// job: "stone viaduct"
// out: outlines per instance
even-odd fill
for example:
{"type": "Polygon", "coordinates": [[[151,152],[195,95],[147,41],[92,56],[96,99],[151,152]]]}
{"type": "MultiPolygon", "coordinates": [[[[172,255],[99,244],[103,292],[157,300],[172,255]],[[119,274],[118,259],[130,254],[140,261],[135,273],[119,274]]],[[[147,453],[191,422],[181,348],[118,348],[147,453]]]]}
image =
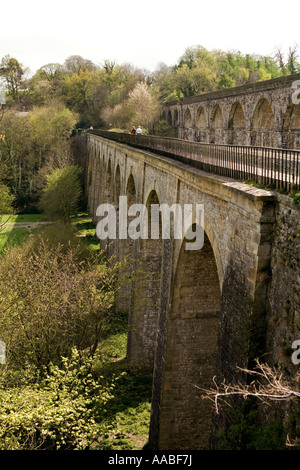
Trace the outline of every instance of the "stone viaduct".
{"type": "MultiPolygon", "coordinates": [[[[151,449],[208,449],[214,424],[213,406],[209,400],[201,399],[201,388],[211,388],[213,376],[233,381],[240,377],[236,367],[248,366],[251,359],[260,353],[264,338],[266,295],[270,279],[268,274],[271,252],[271,235],[275,218],[277,195],[273,192],[252,187],[225,177],[207,173],[170,158],[109,140],[98,135],[88,134],[86,184],[89,209],[96,225],[100,219],[96,215],[97,207],[103,203],[112,203],[118,212],[120,196],[127,196],[128,207],[139,202],[149,208],[154,204],[166,204],[170,207],[174,204],[204,204],[204,243],[202,249],[186,251],[186,239],[176,239],[171,230],[171,237],[162,238],[161,230],[158,238],[116,239],[102,242],[102,248],[120,260],[126,255],[130,255],[134,261],[131,268],[136,274],[131,284],[121,291],[117,302],[118,308],[126,310],[129,315],[128,359],[131,369],[153,373],[153,394],[149,441],[151,449]]],[[[190,112],[191,130],[204,101],[183,105],[179,122],[187,124],[186,114],[190,112]]],[[[209,108],[213,111],[216,101],[228,121],[237,96],[213,100],[209,108]]],[[[239,99],[245,110],[245,119],[248,124],[251,110],[262,97],[256,96],[246,110],[242,94],[239,99]]],[[[179,109],[177,105],[169,109],[173,119],[179,109]]],[[[275,123],[282,115],[274,107],[275,123]]],[[[242,119],[240,107],[233,120],[242,119]]],[[[195,229],[196,220],[191,220],[191,226],[195,229]]],[[[281,98],[287,107],[287,97],[281,98]]],[[[220,127],[220,138],[224,136],[220,127]]]]}
{"type": "Polygon", "coordinates": [[[179,138],[209,143],[224,144],[231,144],[300,149],[300,117],[299,96],[296,89],[300,87],[300,74],[296,74],[271,80],[253,83],[238,87],[186,98],[182,99],[177,102],[165,107],[162,117],[177,130],[179,138]]]}

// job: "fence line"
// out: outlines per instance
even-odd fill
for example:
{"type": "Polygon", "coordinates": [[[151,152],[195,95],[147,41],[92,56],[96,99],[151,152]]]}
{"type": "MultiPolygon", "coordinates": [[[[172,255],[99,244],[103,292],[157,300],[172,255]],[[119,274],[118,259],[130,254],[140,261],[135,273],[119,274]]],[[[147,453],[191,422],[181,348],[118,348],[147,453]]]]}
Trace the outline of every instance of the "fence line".
{"type": "Polygon", "coordinates": [[[117,142],[167,156],[191,165],[204,171],[244,181],[249,180],[275,189],[288,191],[300,189],[300,167],[299,163],[300,155],[300,150],[263,147],[203,143],[174,138],[144,135],[135,135],[98,130],[89,130],[88,132],[117,142]]]}

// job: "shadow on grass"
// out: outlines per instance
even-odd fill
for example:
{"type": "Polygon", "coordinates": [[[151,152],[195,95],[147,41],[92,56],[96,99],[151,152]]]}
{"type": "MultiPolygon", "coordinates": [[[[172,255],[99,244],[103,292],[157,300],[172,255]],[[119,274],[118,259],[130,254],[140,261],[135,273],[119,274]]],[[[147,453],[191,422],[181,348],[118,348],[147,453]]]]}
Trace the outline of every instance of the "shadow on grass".
{"type": "Polygon", "coordinates": [[[0,252],[9,247],[9,246],[16,245],[20,246],[21,244],[25,242],[28,237],[32,232],[32,230],[27,228],[14,228],[9,230],[5,230],[5,229],[0,232],[0,252]]]}
{"type": "Polygon", "coordinates": [[[133,373],[130,369],[126,355],[127,344],[128,314],[117,312],[113,312],[110,318],[106,336],[103,342],[103,353],[105,358],[103,362],[99,362],[98,366],[95,371],[97,375],[103,377],[104,382],[109,384],[113,382],[114,386],[112,391],[113,397],[107,402],[104,421],[113,428],[111,432],[100,444],[100,448],[104,450],[133,450],[142,449],[146,443],[148,437],[150,422],[150,414],[152,391],[152,374],[133,373]]]}
{"type": "Polygon", "coordinates": [[[147,448],[150,422],[151,401],[152,391],[152,376],[140,374],[136,375],[131,373],[128,367],[127,360],[128,359],[124,358],[115,362],[106,368],[103,375],[108,382],[111,380],[116,379],[114,391],[112,391],[113,397],[106,405],[106,411],[104,421],[112,427],[112,431],[100,444],[99,448],[103,450],[141,450],[147,448]]]}

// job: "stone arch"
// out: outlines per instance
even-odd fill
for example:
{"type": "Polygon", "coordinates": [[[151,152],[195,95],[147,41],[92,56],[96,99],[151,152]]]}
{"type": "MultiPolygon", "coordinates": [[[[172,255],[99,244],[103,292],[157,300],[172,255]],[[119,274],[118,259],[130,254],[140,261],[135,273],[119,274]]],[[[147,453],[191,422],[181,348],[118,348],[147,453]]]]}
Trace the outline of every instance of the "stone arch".
{"type": "Polygon", "coordinates": [[[206,131],[208,126],[206,113],[203,107],[201,105],[197,110],[195,122],[196,133],[195,140],[201,142],[206,142],[206,131]]]}
{"type": "Polygon", "coordinates": [[[178,109],[175,109],[174,114],[174,126],[177,128],[179,125],[179,114],[178,109]]]}
{"type": "Polygon", "coordinates": [[[138,272],[135,287],[143,295],[135,295],[133,313],[131,317],[130,334],[130,347],[128,351],[128,359],[132,369],[152,373],[153,371],[158,320],[160,308],[160,301],[161,297],[160,293],[161,285],[162,255],[163,249],[161,233],[161,217],[159,217],[159,227],[157,227],[157,238],[152,238],[151,227],[151,219],[152,215],[151,210],[152,205],[161,205],[156,190],[151,188],[145,201],[145,221],[148,229],[145,233],[145,238],[139,240],[138,272]]]}
{"type": "MultiPolygon", "coordinates": [[[[100,203],[108,204],[112,203],[113,184],[112,169],[112,165],[111,158],[109,158],[106,166],[106,170],[104,174],[103,185],[103,196],[100,196],[95,209],[95,211],[100,203]]],[[[109,239],[100,240],[100,248],[105,252],[107,257],[111,256],[111,251],[110,246],[111,242],[109,239]]],[[[99,169],[105,166],[105,159],[102,165],[100,160],[99,162],[99,169]]],[[[100,184],[99,189],[101,192],[100,184]]]]}
{"type": "Polygon", "coordinates": [[[126,194],[128,203],[128,207],[129,206],[136,203],[137,201],[137,195],[135,179],[132,173],[131,172],[127,180],[126,187],[126,194]]]}
{"type": "Polygon", "coordinates": [[[271,106],[269,102],[266,98],[261,98],[256,105],[252,118],[251,129],[251,145],[258,146],[273,146],[273,140],[275,124],[274,114],[271,106]]]}
{"type": "Polygon", "coordinates": [[[219,105],[218,104],[213,107],[211,114],[210,125],[211,129],[210,138],[210,143],[222,144],[223,143],[224,135],[224,123],[222,111],[219,105]]]}
{"type": "Polygon", "coordinates": [[[208,449],[209,445],[212,422],[212,405],[205,400],[201,400],[200,392],[195,386],[209,389],[212,385],[212,379],[216,372],[220,308],[221,310],[221,292],[217,266],[212,246],[206,232],[202,249],[195,251],[186,251],[185,246],[185,239],[182,244],[179,255],[173,284],[171,306],[169,311],[163,386],[160,416],[159,449],[184,449],[193,450],[208,449]]]}
{"type": "Polygon", "coordinates": [[[189,108],[186,108],[185,112],[184,113],[184,126],[185,128],[189,128],[192,127],[193,123],[192,116],[191,112],[189,108]]]}
{"type": "Polygon", "coordinates": [[[187,107],[184,112],[183,119],[183,121],[182,138],[188,140],[193,140],[194,132],[193,118],[192,113],[189,107],[187,107]]]}
{"type": "Polygon", "coordinates": [[[167,115],[166,117],[167,111],[165,110],[163,110],[161,114],[161,119],[163,120],[167,120],[167,115]]]}
{"type": "Polygon", "coordinates": [[[294,104],[290,102],[284,115],[283,128],[282,146],[285,148],[300,149],[300,104],[294,104]]]}
{"type": "Polygon", "coordinates": [[[125,195],[127,198],[127,212],[125,211],[126,207],[125,206],[119,207],[119,214],[121,210],[120,218],[126,223],[126,226],[122,225],[119,225],[119,233],[123,236],[118,238],[118,248],[119,258],[121,262],[127,259],[126,265],[124,268],[124,281],[121,288],[119,289],[116,302],[117,310],[125,312],[129,314],[129,331],[127,349],[128,354],[130,355],[131,341],[130,328],[132,311],[134,299],[134,283],[131,277],[136,269],[135,261],[137,256],[137,249],[136,240],[131,239],[128,234],[128,227],[130,223],[135,217],[128,217],[128,209],[137,202],[137,195],[135,179],[132,173],[130,173],[127,179],[125,190],[125,195]]]}
{"type": "Polygon", "coordinates": [[[113,202],[116,208],[119,208],[119,198],[121,194],[121,175],[120,166],[118,163],[115,172],[114,180],[113,195],[113,202]]]}
{"type": "Polygon", "coordinates": [[[111,201],[111,197],[112,179],[112,165],[110,157],[106,168],[106,175],[105,188],[104,201],[105,203],[109,203],[111,201]]]}
{"type": "Polygon", "coordinates": [[[227,140],[228,144],[234,144],[245,145],[245,131],[246,123],[244,111],[242,106],[239,102],[235,102],[232,106],[230,112],[228,122],[228,136],[227,140]]]}
{"type": "Polygon", "coordinates": [[[120,167],[118,163],[114,173],[113,189],[112,196],[112,203],[115,209],[116,213],[116,240],[110,241],[108,252],[109,255],[115,255],[117,261],[119,261],[120,256],[118,239],[119,240],[119,200],[121,193],[121,176],[120,167]]]}

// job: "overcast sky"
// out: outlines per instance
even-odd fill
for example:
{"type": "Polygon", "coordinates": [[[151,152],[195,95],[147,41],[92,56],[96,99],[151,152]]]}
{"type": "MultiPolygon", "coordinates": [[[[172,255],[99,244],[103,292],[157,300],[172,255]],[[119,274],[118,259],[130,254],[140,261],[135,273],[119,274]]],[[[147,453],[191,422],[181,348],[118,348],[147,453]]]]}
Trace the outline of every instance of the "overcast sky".
{"type": "Polygon", "coordinates": [[[49,63],[62,63],[71,55],[79,55],[101,66],[106,59],[114,60],[119,64],[128,62],[138,67],[154,71],[160,62],[170,65],[175,65],[188,46],[201,45],[208,49],[238,50],[244,53],[256,53],[270,56],[279,45],[285,51],[296,43],[300,45],[299,24],[300,0],[288,0],[281,2],[266,0],[254,0],[247,2],[232,0],[151,0],[146,1],[102,0],[53,0],[46,2],[31,0],[15,0],[0,4],[0,59],[7,54],[17,59],[33,73],[40,67],[49,63]]]}

